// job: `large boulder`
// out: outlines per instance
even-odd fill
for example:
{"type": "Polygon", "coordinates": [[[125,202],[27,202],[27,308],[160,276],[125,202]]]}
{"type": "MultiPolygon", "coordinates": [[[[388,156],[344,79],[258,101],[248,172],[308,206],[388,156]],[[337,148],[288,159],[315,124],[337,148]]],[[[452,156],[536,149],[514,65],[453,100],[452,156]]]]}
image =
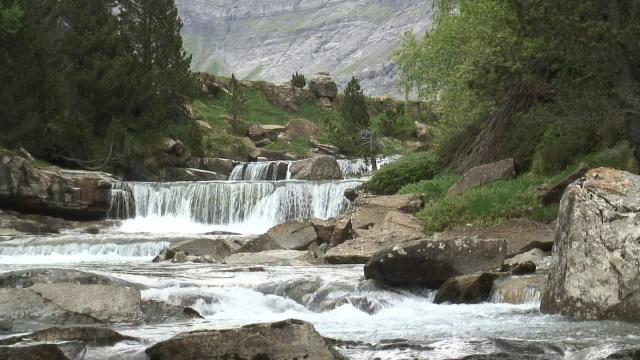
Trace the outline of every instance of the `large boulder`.
{"type": "Polygon", "coordinates": [[[109,199],[109,192],[112,186],[117,180],[108,174],[99,172],[77,171],[62,170],[56,167],[42,168],[37,168],[33,161],[7,150],[0,150],[0,201],[3,207],[10,207],[25,213],[35,213],[55,216],[73,220],[99,220],[105,218],[110,208],[109,199]]]}
{"type": "Polygon", "coordinates": [[[640,321],[640,231],[640,176],[611,169],[600,168],[588,172],[585,177],[568,187],[561,202],[552,261],[550,270],[548,288],[541,301],[541,312],[549,314],[559,314],[585,319],[619,319],[629,321],[640,321]]]}
{"type": "Polygon", "coordinates": [[[231,265],[253,265],[257,264],[270,265],[291,265],[309,263],[315,261],[315,257],[311,251],[281,250],[272,250],[253,253],[236,253],[226,258],[224,262],[231,265]]]}
{"type": "Polygon", "coordinates": [[[44,284],[67,283],[89,285],[106,285],[115,286],[138,287],[138,285],[130,283],[126,281],[97,274],[70,269],[46,268],[39,269],[19,270],[0,274],[0,288],[27,288],[37,284],[44,284]]]}
{"type": "Polygon", "coordinates": [[[330,74],[323,72],[312,75],[308,82],[308,86],[310,91],[314,93],[317,97],[322,98],[328,98],[331,100],[335,99],[338,93],[338,88],[334,78],[330,76],[330,74]]]}
{"type": "Polygon", "coordinates": [[[300,103],[310,101],[314,98],[309,91],[295,87],[288,83],[275,84],[269,83],[261,84],[261,89],[269,101],[280,108],[294,114],[300,111],[300,103]]]}
{"type": "Polygon", "coordinates": [[[365,277],[392,286],[422,286],[430,288],[437,288],[450,279],[457,276],[483,271],[490,271],[501,267],[504,263],[506,252],[506,243],[501,240],[491,240],[468,238],[459,238],[446,241],[438,241],[428,240],[416,241],[387,248],[375,254],[364,267],[365,277]]]}
{"type": "Polygon", "coordinates": [[[447,303],[456,304],[475,304],[485,302],[488,300],[492,290],[494,281],[499,275],[488,272],[483,272],[455,277],[448,280],[443,284],[436,294],[434,301],[437,304],[447,303]]]}
{"type": "Polygon", "coordinates": [[[275,226],[267,231],[268,232],[253,239],[244,244],[239,252],[245,252],[254,253],[273,250],[307,250],[311,244],[318,242],[318,235],[312,222],[308,221],[291,220],[275,226]]]}
{"type": "Polygon", "coordinates": [[[339,358],[333,350],[311,324],[297,320],[288,320],[275,323],[247,325],[239,329],[199,331],[184,333],[165,341],[159,343],[147,349],[146,353],[152,360],[222,359],[252,359],[256,360],[279,359],[299,359],[332,360],[339,358]]]}
{"type": "Polygon", "coordinates": [[[358,226],[358,230],[354,230],[358,237],[345,241],[330,249],[326,252],[325,261],[332,264],[363,264],[368,262],[376,253],[390,247],[403,244],[417,240],[424,239],[424,228],[421,221],[412,215],[408,215],[397,211],[387,211],[382,220],[375,219],[376,223],[365,224],[362,220],[362,217],[357,216],[351,219],[353,227],[358,226]]]}
{"type": "Polygon", "coordinates": [[[487,184],[499,180],[504,180],[513,178],[516,175],[515,170],[515,164],[513,159],[506,159],[498,162],[475,167],[466,172],[462,178],[448,190],[448,195],[457,195],[462,193],[471,188],[487,184]]]}
{"type": "Polygon", "coordinates": [[[302,137],[321,136],[322,132],[318,126],[312,122],[306,119],[299,118],[290,120],[287,125],[285,134],[286,138],[291,139],[298,137],[302,137]]]}
{"type": "Polygon", "coordinates": [[[194,157],[189,160],[187,166],[191,168],[213,172],[219,175],[224,178],[224,180],[228,179],[234,167],[234,162],[228,159],[214,158],[200,158],[194,157]]]}
{"type": "Polygon", "coordinates": [[[339,180],[343,179],[342,172],[334,156],[319,156],[312,158],[293,162],[290,167],[291,179],[318,181],[325,180],[339,180]]]}
{"type": "Polygon", "coordinates": [[[126,323],[130,324],[141,323],[145,317],[140,308],[141,296],[139,290],[135,289],[104,285],[82,285],[67,283],[60,283],[56,284],[37,284],[27,289],[54,303],[61,308],[74,313],[86,315],[103,323],[126,323]]]}

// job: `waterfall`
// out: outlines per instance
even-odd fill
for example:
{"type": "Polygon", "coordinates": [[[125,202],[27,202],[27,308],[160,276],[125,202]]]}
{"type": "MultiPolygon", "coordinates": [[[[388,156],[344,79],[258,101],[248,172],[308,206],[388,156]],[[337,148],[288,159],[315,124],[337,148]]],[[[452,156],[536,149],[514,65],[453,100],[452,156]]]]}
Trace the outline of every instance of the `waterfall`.
{"type": "Polygon", "coordinates": [[[270,180],[274,181],[281,180],[285,180],[289,178],[289,167],[292,162],[286,161],[268,161],[264,162],[255,162],[240,164],[235,166],[228,180],[237,181],[246,180],[250,181],[265,180],[270,180]]]}
{"type": "MultiPolygon", "coordinates": [[[[360,158],[354,159],[338,159],[337,161],[343,175],[344,179],[352,179],[361,178],[366,175],[372,172],[373,168],[371,162],[366,159],[360,158]]],[[[398,156],[393,156],[389,157],[378,157],[376,160],[378,168],[382,167],[396,161],[401,157],[398,156]]]]}
{"type": "Polygon", "coordinates": [[[263,232],[275,225],[293,219],[319,218],[324,219],[336,216],[343,212],[350,204],[343,194],[345,190],[360,185],[361,181],[350,180],[346,181],[320,182],[291,181],[215,182],[141,183],[119,183],[114,186],[111,195],[110,219],[124,219],[151,220],[149,232],[184,232],[186,227],[197,226],[201,232],[216,230],[226,230],[243,233],[256,233],[263,232]],[[215,226],[206,229],[203,225],[215,226]]]}

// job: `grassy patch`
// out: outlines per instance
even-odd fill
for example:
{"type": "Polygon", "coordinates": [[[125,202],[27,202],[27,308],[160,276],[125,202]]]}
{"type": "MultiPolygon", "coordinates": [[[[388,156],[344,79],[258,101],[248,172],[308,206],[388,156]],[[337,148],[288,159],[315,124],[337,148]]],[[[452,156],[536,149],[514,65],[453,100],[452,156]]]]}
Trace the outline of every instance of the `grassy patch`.
{"type": "Polygon", "coordinates": [[[399,190],[397,194],[425,194],[425,202],[436,201],[444,197],[451,186],[460,179],[460,176],[454,175],[440,175],[431,180],[424,180],[417,183],[406,185],[399,190]]]}
{"type": "Polygon", "coordinates": [[[303,137],[296,137],[290,142],[276,142],[269,145],[267,147],[268,150],[273,150],[289,152],[299,155],[305,155],[309,153],[312,149],[309,138],[303,137]]]}
{"type": "Polygon", "coordinates": [[[363,186],[374,194],[385,195],[391,195],[396,193],[404,186],[410,184],[417,183],[423,180],[430,180],[441,171],[436,154],[429,152],[422,152],[418,153],[412,153],[405,156],[396,162],[389,164],[375,172],[371,180],[363,186]]]}

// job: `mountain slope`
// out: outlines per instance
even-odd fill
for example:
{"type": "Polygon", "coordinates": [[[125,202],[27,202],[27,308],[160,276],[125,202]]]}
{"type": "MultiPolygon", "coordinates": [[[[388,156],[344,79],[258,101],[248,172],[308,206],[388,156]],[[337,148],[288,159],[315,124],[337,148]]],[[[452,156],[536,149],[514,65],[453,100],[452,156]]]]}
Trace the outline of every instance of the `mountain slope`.
{"type": "Polygon", "coordinates": [[[288,81],[295,70],[308,75],[326,70],[335,76],[342,86],[354,75],[361,81],[366,92],[373,95],[381,95],[397,92],[395,66],[389,60],[389,56],[400,44],[400,37],[405,31],[424,32],[431,23],[432,9],[432,0],[177,0],[177,5],[185,24],[183,31],[185,46],[194,56],[193,69],[228,76],[232,71],[241,78],[272,81],[288,81]]]}

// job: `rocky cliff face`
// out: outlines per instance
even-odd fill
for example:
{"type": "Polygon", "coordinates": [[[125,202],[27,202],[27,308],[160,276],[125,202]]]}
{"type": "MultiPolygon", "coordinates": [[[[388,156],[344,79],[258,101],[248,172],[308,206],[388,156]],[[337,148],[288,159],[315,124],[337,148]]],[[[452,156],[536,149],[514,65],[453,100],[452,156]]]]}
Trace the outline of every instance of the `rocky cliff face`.
{"type": "Polygon", "coordinates": [[[432,0],[177,0],[177,5],[185,24],[183,31],[185,46],[193,55],[193,69],[228,76],[232,71],[241,78],[276,82],[289,80],[292,73],[296,71],[309,75],[322,71],[332,72],[342,88],[353,75],[361,81],[366,92],[371,95],[383,95],[397,92],[396,84],[398,77],[395,65],[389,60],[390,54],[400,46],[402,34],[407,31],[422,33],[430,26],[433,11],[432,0]]]}

